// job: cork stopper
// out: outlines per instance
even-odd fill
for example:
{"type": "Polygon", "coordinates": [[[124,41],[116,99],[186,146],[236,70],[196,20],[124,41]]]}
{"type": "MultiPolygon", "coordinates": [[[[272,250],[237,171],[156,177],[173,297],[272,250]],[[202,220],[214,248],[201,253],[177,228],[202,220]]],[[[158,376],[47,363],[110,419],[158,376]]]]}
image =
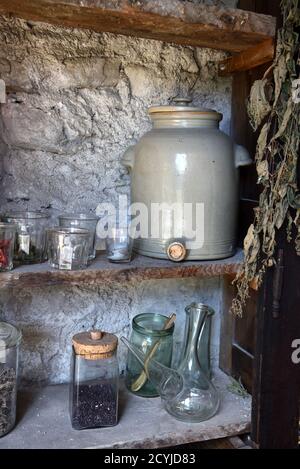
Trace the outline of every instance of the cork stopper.
{"type": "Polygon", "coordinates": [[[76,354],[81,355],[88,359],[98,359],[107,358],[113,355],[117,348],[118,343],[118,339],[115,335],[105,332],[98,330],[93,330],[79,333],[73,336],[72,343],[76,354]]]}
{"type": "Polygon", "coordinates": [[[171,261],[178,262],[179,262],[185,259],[186,255],[186,249],[184,245],[180,242],[177,241],[170,244],[167,249],[167,253],[168,257],[171,261]]]}

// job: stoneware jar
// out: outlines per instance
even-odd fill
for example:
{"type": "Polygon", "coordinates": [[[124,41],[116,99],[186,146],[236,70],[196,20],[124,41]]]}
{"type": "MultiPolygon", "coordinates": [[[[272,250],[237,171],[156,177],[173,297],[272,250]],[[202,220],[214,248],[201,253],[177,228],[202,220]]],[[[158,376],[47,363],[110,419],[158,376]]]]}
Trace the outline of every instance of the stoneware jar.
{"type": "Polygon", "coordinates": [[[222,119],[222,114],[212,110],[189,106],[190,100],[177,98],[172,106],[150,107],[149,113],[153,126],[152,130],[145,134],[136,145],[131,147],[125,152],[122,162],[131,171],[131,203],[142,203],[147,207],[148,217],[148,234],[135,240],[134,248],[136,252],[150,257],[170,259],[175,261],[190,260],[220,259],[232,256],[235,252],[238,199],[238,168],[252,163],[247,150],[233,143],[231,139],[219,129],[219,123],[222,119]],[[172,214],[170,209],[173,205],[192,206],[194,236],[190,225],[187,231],[187,212],[183,211],[184,216],[172,214]],[[157,211],[154,220],[153,203],[156,211],[159,204],[163,204],[161,214],[159,232],[157,236],[157,211]],[[181,237],[173,235],[179,232],[181,237]],[[178,223],[182,227],[178,231],[178,223]]]}

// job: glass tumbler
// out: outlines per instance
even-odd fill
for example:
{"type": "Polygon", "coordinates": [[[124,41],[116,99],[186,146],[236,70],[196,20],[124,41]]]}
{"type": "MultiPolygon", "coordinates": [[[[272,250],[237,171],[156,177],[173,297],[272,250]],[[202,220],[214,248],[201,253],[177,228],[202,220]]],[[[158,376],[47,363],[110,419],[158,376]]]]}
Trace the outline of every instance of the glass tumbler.
{"type": "Polygon", "coordinates": [[[2,222],[0,225],[0,271],[8,271],[13,269],[13,256],[14,252],[15,238],[17,226],[10,223],[6,223],[2,222]]]}
{"type": "Polygon", "coordinates": [[[75,228],[66,228],[56,227],[48,230],[47,235],[48,261],[51,267],[61,270],[77,270],[86,268],[88,263],[90,236],[90,231],[85,229],[75,228]]]}
{"type": "MultiPolygon", "coordinates": [[[[132,323],[132,330],[130,342],[137,347],[147,356],[158,341],[158,347],[153,355],[153,359],[167,367],[171,366],[173,347],[173,340],[174,324],[168,329],[163,330],[165,323],[168,319],[167,317],[159,314],[144,313],[134,317],[132,323]]],[[[126,385],[128,390],[139,396],[146,397],[156,397],[159,395],[155,387],[150,381],[146,380],[142,387],[137,390],[135,385],[144,369],[135,356],[129,351],[128,353],[126,371],[126,385]]]]}
{"type": "Polygon", "coordinates": [[[96,251],[95,247],[96,243],[96,229],[99,218],[94,215],[86,213],[76,213],[72,214],[63,214],[58,217],[59,222],[59,226],[66,228],[71,227],[86,229],[90,230],[89,253],[89,260],[95,259],[96,255],[96,251]]]}
{"type": "Polygon", "coordinates": [[[130,262],[132,257],[133,239],[129,232],[128,228],[112,228],[110,236],[106,238],[106,247],[107,257],[110,262],[123,263],[130,262]]]}
{"type": "Polygon", "coordinates": [[[35,263],[39,263],[45,261],[46,245],[46,228],[48,227],[49,215],[45,213],[36,211],[23,211],[21,212],[12,212],[5,217],[6,221],[17,225],[17,231],[14,254],[14,260],[20,263],[28,264],[35,263]]]}

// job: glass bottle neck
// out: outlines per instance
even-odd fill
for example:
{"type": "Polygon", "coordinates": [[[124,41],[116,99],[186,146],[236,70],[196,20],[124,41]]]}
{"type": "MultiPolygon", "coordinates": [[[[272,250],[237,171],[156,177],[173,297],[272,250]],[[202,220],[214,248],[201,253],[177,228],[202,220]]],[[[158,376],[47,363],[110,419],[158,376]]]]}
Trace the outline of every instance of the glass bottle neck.
{"type": "Polygon", "coordinates": [[[197,348],[199,337],[202,333],[208,313],[207,311],[202,311],[196,308],[191,308],[187,313],[186,340],[185,347],[181,363],[180,363],[178,371],[183,372],[192,372],[200,368],[200,365],[197,352],[197,348]]]}

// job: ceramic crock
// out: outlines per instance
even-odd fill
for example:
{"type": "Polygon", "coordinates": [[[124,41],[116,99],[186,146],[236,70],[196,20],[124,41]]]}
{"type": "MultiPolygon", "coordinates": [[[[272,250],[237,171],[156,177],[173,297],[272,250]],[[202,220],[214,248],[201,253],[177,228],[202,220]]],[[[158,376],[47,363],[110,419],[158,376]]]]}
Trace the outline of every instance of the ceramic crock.
{"type": "Polygon", "coordinates": [[[156,258],[168,258],[175,261],[219,259],[233,256],[235,251],[238,198],[238,185],[239,179],[238,168],[253,163],[246,149],[233,143],[231,139],[219,129],[219,123],[222,119],[223,115],[213,110],[189,106],[190,100],[178,98],[172,106],[150,107],[149,113],[153,126],[152,130],[145,134],[136,145],[129,148],[124,154],[122,162],[131,172],[131,203],[145,204],[148,214],[148,227],[146,235],[135,240],[134,250],[140,254],[156,258]],[[180,215],[169,212],[174,203],[183,207],[192,207],[194,236],[190,226],[187,231],[186,211],[182,211],[180,215]],[[157,206],[162,207],[161,218],[157,217],[157,206]],[[179,232],[181,237],[173,235],[179,232]],[[158,219],[161,225],[157,227],[158,219]],[[156,211],[154,216],[153,206],[156,211]]]}

